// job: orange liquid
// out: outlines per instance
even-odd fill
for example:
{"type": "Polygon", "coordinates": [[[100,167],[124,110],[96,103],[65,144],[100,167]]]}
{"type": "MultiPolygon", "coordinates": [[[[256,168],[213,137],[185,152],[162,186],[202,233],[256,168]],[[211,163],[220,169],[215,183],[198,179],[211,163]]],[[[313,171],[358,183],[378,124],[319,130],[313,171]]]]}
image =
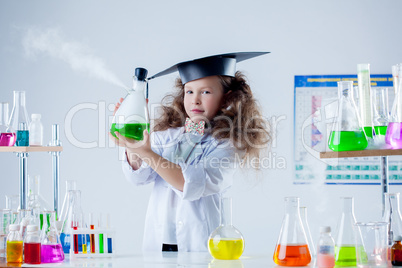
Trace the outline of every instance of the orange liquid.
{"type": "Polygon", "coordinates": [[[309,264],[311,260],[311,256],[307,245],[289,245],[281,247],[280,243],[276,247],[274,255],[274,261],[277,265],[286,266],[305,266],[309,264]]]}

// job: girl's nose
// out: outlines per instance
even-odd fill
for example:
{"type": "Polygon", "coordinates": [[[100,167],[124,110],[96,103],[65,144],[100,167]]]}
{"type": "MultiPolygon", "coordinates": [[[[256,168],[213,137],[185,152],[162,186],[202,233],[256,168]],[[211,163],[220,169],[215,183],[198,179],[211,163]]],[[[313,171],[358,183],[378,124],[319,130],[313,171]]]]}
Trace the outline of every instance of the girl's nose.
{"type": "Polygon", "coordinates": [[[193,99],[192,103],[195,104],[199,105],[201,102],[201,101],[198,95],[195,94],[193,98],[193,99]]]}

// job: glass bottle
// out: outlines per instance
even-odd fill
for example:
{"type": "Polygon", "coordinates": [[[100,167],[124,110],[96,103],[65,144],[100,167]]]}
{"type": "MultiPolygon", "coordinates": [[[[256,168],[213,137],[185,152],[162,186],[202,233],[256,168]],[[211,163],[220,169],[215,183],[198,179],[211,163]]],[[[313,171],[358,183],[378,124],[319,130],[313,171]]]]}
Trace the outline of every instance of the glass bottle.
{"type": "Polygon", "coordinates": [[[7,237],[7,262],[12,263],[22,263],[23,259],[23,241],[21,235],[19,231],[21,227],[17,224],[11,224],[9,228],[10,228],[10,232],[7,237]]]}
{"type": "Polygon", "coordinates": [[[402,236],[402,219],[400,211],[399,198],[400,193],[384,193],[385,206],[384,213],[382,219],[382,221],[389,223],[388,228],[388,247],[391,247],[393,243],[395,237],[400,236],[402,236]]]}
{"type": "Polygon", "coordinates": [[[312,237],[309,226],[307,218],[307,208],[305,207],[300,207],[300,214],[304,230],[305,230],[307,239],[308,245],[312,259],[314,259],[316,256],[316,251],[312,237]]]}
{"type": "Polygon", "coordinates": [[[61,236],[61,240],[63,248],[64,253],[69,254],[70,252],[71,242],[78,243],[78,250],[82,252],[82,243],[77,242],[83,240],[82,235],[78,235],[73,237],[74,241],[71,241],[71,234],[72,228],[76,230],[83,227],[83,212],[81,206],[81,190],[69,190],[69,205],[67,213],[67,219],[63,223],[62,231],[61,236]]]}
{"type": "Polygon", "coordinates": [[[110,132],[114,137],[116,131],[125,137],[132,138],[136,140],[143,140],[143,132],[146,128],[149,132],[149,117],[147,104],[144,93],[147,83],[146,78],[147,74],[147,70],[143,68],[136,68],[134,77],[133,82],[133,86],[121,104],[114,116],[112,123],[110,132]]]}
{"type": "Polygon", "coordinates": [[[370,69],[370,64],[358,64],[357,67],[358,84],[359,92],[359,110],[362,122],[362,126],[365,133],[368,138],[372,138],[373,136],[372,116],[371,93],[370,69]]]}
{"type": "Polygon", "coordinates": [[[16,139],[16,135],[15,130],[8,126],[9,116],[9,103],[7,102],[1,102],[0,105],[0,146],[14,146],[16,139]]]}
{"type": "Polygon", "coordinates": [[[394,266],[402,266],[402,243],[401,245],[402,236],[396,236],[394,239],[394,243],[391,248],[391,264],[394,266]]]}
{"type": "Polygon", "coordinates": [[[19,216],[20,232],[23,240],[25,239],[27,226],[31,224],[36,224],[39,222],[36,222],[32,214],[32,210],[28,209],[20,209],[18,210],[19,216]]]}
{"type": "Polygon", "coordinates": [[[337,230],[335,238],[335,264],[338,266],[356,266],[356,254],[354,225],[356,221],[354,214],[354,201],[353,197],[341,197],[342,209],[342,213],[340,219],[338,223],[337,230]]]}
{"type": "MultiPolygon", "coordinates": [[[[402,88],[401,86],[402,80],[399,78],[399,83],[397,87],[394,87],[396,91],[394,101],[392,107],[390,119],[387,130],[385,138],[385,142],[390,145],[391,145],[392,149],[402,149],[402,91],[401,93],[402,88]]],[[[400,78],[402,74],[402,69],[400,65],[398,69],[400,78]]]]}
{"type": "Polygon", "coordinates": [[[335,244],[334,240],[331,235],[331,227],[327,226],[324,226],[320,227],[320,236],[319,240],[317,244],[317,267],[320,268],[331,268],[335,266],[335,262],[334,253],[335,244]]]}
{"type": "Polygon", "coordinates": [[[39,231],[39,226],[37,225],[28,225],[27,228],[27,234],[24,240],[24,262],[28,264],[40,264],[41,262],[41,248],[40,237],[38,233],[39,231]]]}
{"type": "Polygon", "coordinates": [[[39,220],[38,224],[41,231],[42,230],[43,222],[43,211],[50,209],[51,207],[40,194],[40,177],[39,175],[31,176],[29,174],[28,179],[28,203],[27,208],[32,210],[33,218],[34,216],[35,220],[39,220]]]}
{"type": "Polygon", "coordinates": [[[334,151],[343,151],[362,150],[366,148],[368,144],[366,135],[362,129],[361,121],[355,104],[353,98],[353,81],[342,81],[338,83],[338,107],[337,116],[334,122],[328,143],[329,148],[334,151]]]}
{"type": "Polygon", "coordinates": [[[307,237],[300,216],[299,201],[299,197],[285,197],[285,215],[283,219],[279,237],[275,250],[273,259],[276,264],[283,266],[305,266],[309,264],[311,260],[311,255],[309,250],[307,237]]]}
{"type": "Polygon", "coordinates": [[[235,260],[239,258],[242,254],[244,250],[244,239],[242,235],[239,230],[234,227],[232,223],[232,199],[229,197],[221,198],[220,209],[220,225],[213,231],[209,237],[208,242],[208,246],[209,252],[214,259],[229,260],[235,260]]]}
{"type": "Polygon", "coordinates": [[[64,259],[64,253],[60,241],[60,237],[58,231],[56,227],[56,211],[45,211],[45,219],[40,238],[41,242],[41,263],[53,263],[62,262],[64,259]]]}
{"type": "Polygon", "coordinates": [[[43,144],[43,126],[41,120],[40,122],[41,116],[41,114],[31,114],[31,118],[32,120],[29,126],[29,131],[30,145],[37,146],[42,146],[43,144]]]}
{"type": "Polygon", "coordinates": [[[26,108],[26,104],[25,91],[13,91],[14,95],[14,100],[13,107],[9,121],[8,125],[13,129],[16,130],[20,129],[19,128],[19,124],[21,123],[25,123],[28,128],[30,122],[26,108]]]}

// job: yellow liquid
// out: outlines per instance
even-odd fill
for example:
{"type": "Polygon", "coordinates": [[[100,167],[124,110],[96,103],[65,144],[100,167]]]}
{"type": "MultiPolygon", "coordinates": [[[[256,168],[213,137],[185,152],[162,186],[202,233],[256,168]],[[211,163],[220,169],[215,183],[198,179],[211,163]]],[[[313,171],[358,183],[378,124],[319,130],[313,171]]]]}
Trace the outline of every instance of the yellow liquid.
{"type": "Polygon", "coordinates": [[[82,244],[82,253],[85,254],[87,253],[87,245],[86,244],[82,244]]]}
{"type": "Polygon", "coordinates": [[[244,249],[244,240],[242,239],[209,239],[208,246],[209,251],[212,256],[216,259],[227,260],[235,260],[239,258],[242,254],[244,249]]]}
{"type": "Polygon", "coordinates": [[[23,242],[21,241],[7,241],[7,262],[14,263],[22,263],[23,259],[23,242]]]}

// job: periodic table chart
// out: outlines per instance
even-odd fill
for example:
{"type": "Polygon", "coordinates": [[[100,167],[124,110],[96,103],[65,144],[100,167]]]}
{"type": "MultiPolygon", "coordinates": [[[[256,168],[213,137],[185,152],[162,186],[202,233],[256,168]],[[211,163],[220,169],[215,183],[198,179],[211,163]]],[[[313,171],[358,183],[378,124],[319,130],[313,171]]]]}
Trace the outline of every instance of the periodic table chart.
{"type": "MultiPolygon", "coordinates": [[[[327,184],[380,184],[380,157],[370,157],[346,158],[325,160],[317,158],[317,152],[330,151],[328,147],[328,139],[336,113],[338,103],[337,98],[338,91],[337,86],[337,81],[353,81],[357,93],[357,75],[313,75],[309,76],[295,76],[294,101],[294,157],[295,169],[294,184],[312,183],[320,180],[327,184]]],[[[389,176],[389,184],[402,184],[402,156],[393,156],[388,158],[389,176]]],[[[394,93],[392,75],[388,74],[380,75],[375,75],[371,74],[371,87],[388,87],[389,106],[391,110],[394,97],[394,93]]]]}

